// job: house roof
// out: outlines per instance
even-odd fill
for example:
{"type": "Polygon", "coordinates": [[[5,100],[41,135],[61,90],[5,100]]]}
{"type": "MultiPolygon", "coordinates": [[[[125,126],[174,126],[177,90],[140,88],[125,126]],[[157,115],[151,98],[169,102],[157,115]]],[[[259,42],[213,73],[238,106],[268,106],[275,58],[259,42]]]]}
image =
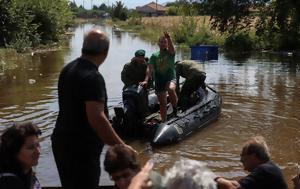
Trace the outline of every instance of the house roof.
{"type": "Polygon", "coordinates": [[[146,10],[150,10],[157,11],[155,10],[160,11],[166,11],[167,9],[167,8],[159,4],[157,4],[157,7],[155,2],[150,2],[152,3],[149,3],[145,5],[140,7],[141,6],[136,7],[137,12],[138,11],[146,10]]]}

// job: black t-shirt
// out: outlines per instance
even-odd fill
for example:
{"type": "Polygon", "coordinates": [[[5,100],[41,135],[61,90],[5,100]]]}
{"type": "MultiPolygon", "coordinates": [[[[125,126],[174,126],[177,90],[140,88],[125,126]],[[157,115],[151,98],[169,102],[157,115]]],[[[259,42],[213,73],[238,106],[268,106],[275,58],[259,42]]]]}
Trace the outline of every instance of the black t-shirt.
{"type": "Polygon", "coordinates": [[[103,103],[105,106],[106,115],[108,115],[107,106],[107,96],[104,78],[102,76],[99,72],[97,66],[88,60],[82,58],[78,58],[64,67],[60,74],[58,85],[59,113],[52,138],[53,139],[68,140],[68,142],[77,142],[81,144],[85,143],[86,144],[97,145],[96,148],[97,148],[103,145],[90,125],[86,113],[85,101],[95,101],[103,103]]]}
{"type": "Polygon", "coordinates": [[[285,181],[281,171],[280,168],[270,161],[267,162],[260,165],[252,171],[249,175],[244,178],[242,178],[239,182],[242,188],[247,189],[287,189],[287,185],[285,181]]]}

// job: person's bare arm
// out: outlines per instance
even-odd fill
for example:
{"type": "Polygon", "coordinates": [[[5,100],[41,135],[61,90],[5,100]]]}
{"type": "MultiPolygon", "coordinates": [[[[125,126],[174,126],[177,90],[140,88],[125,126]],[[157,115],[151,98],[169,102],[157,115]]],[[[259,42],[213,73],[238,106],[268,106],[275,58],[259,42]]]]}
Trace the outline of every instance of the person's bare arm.
{"type": "Polygon", "coordinates": [[[154,69],[152,64],[148,64],[147,70],[148,74],[148,76],[150,79],[153,73],[153,71],[154,69]]]}
{"type": "Polygon", "coordinates": [[[144,81],[140,82],[140,85],[144,87],[147,87],[148,83],[151,78],[150,69],[148,64],[146,71],[146,73],[144,81]]]}
{"type": "Polygon", "coordinates": [[[233,180],[228,180],[224,178],[220,177],[219,177],[215,179],[216,183],[217,181],[218,189],[243,189],[237,181],[233,180]]]}
{"type": "Polygon", "coordinates": [[[133,177],[129,186],[128,185],[128,189],[150,189],[152,186],[152,182],[149,177],[150,171],[151,171],[153,167],[153,163],[149,161],[148,161],[139,173],[133,177]]]}
{"type": "Polygon", "coordinates": [[[175,54],[175,49],[171,38],[169,33],[168,32],[164,32],[164,35],[168,42],[168,50],[170,54],[175,54]]]}
{"type": "Polygon", "coordinates": [[[99,102],[93,101],[89,101],[85,103],[86,105],[86,112],[88,120],[91,126],[95,131],[97,135],[104,143],[109,145],[120,144],[125,144],[123,141],[117,134],[114,130],[106,116],[104,110],[104,104],[99,102]]]}

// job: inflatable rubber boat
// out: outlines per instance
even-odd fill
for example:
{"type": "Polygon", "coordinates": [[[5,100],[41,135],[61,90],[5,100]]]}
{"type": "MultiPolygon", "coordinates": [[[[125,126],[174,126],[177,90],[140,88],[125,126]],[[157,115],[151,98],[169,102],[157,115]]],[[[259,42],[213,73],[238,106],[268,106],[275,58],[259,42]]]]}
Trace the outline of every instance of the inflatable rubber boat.
{"type": "Polygon", "coordinates": [[[218,92],[207,85],[206,90],[200,88],[195,92],[191,98],[192,104],[184,109],[179,107],[176,115],[172,114],[173,111],[171,106],[168,106],[168,120],[164,123],[160,122],[158,99],[153,91],[148,92],[139,86],[130,86],[122,92],[123,104],[114,107],[114,114],[111,121],[117,133],[124,137],[147,139],[154,145],[166,145],[178,142],[182,140],[191,134],[209,125],[213,121],[217,119],[221,111],[222,100],[218,92]]]}

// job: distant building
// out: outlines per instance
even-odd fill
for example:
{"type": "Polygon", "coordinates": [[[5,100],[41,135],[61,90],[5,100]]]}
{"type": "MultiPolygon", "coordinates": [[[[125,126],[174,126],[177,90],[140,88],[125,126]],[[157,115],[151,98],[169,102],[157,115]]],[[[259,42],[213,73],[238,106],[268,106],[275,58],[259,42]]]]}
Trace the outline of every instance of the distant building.
{"type": "Polygon", "coordinates": [[[154,3],[156,2],[152,2],[143,6],[140,6],[136,7],[136,11],[140,14],[146,16],[155,16],[164,15],[166,13],[167,9],[165,6],[158,4],[154,3]]]}

